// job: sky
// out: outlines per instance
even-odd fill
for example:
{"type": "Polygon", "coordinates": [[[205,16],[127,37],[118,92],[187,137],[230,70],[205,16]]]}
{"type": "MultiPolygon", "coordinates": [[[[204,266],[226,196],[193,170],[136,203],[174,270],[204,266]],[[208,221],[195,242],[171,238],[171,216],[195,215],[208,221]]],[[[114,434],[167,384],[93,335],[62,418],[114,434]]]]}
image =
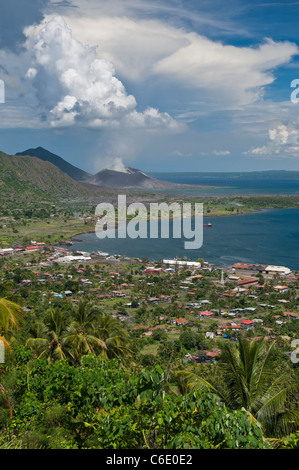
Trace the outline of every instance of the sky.
{"type": "Polygon", "coordinates": [[[122,171],[127,165],[148,172],[188,172],[278,170],[299,170],[299,1],[235,0],[70,0],[0,0],[0,150],[10,154],[41,146],[88,172],[95,173],[106,167],[122,171]],[[1,100],[1,83],[5,93],[1,100]]]}

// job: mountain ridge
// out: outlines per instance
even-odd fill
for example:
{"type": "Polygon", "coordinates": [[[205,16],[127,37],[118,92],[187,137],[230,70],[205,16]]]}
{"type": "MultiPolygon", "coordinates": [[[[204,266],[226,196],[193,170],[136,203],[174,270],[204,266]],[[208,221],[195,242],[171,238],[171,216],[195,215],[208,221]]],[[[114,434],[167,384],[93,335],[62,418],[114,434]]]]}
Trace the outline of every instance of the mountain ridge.
{"type": "Polygon", "coordinates": [[[46,197],[52,199],[56,197],[65,198],[77,198],[84,199],[98,196],[101,192],[101,188],[90,184],[76,181],[50,162],[42,160],[36,157],[15,155],[8,155],[0,150],[0,193],[2,197],[15,196],[27,197],[30,199],[35,198],[46,197]]]}
{"type": "Polygon", "coordinates": [[[113,170],[108,168],[101,170],[94,175],[90,174],[71,164],[59,156],[50,152],[42,147],[38,147],[34,149],[28,149],[22,152],[17,152],[15,156],[34,157],[51,163],[76,181],[110,189],[150,190],[163,190],[187,188],[198,188],[198,186],[173,183],[153,177],[138,169],[127,167],[122,171],[113,170]]]}
{"type": "Polygon", "coordinates": [[[91,175],[83,170],[71,164],[61,157],[41,147],[34,148],[28,149],[22,152],[18,152],[14,155],[19,156],[27,156],[39,158],[41,160],[46,161],[51,163],[57,167],[76,181],[87,181],[91,175]]]}

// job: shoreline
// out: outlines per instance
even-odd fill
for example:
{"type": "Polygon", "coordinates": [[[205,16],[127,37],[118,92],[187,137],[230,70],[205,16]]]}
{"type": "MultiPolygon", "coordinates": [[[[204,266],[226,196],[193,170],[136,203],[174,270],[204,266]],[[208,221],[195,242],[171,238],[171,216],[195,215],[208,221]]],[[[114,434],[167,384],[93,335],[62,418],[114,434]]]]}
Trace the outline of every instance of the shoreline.
{"type": "MultiPolygon", "coordinates": [[[[146,262],[151,262],[156,263],[163,258],[182,258],[191,256],[194,260],[198,258],[203,258],[209,265],[213,265],[225,269],[231,267],[234,263],[241,262],[252,264],[264,264],[281,265],[289,267],[293,271],[297,271],[299,268],[294,265],[294,260],[289,259],[290,257],[283,253],[268,253],[267,250],[259,253],[251,252],[247,250],[242,254],[239,249],[238,253],[232,252],[233,253],[220,252],[216,258],[213,254],[208,252],[206,254],[198,252],[194,254],[178,251],[176,247],[168,253],[160,249],[157,252],[152,245],[149,249],[142,249],[141,254],[137,254],[130,248],[130,244],[111,246],[109,251],[109,245],[104,247],[99,242],[98,246],[96,236],[93,237],[92,234],[96,235],[95,230],[88,230],[77,234],[71,238],[73,245],[68,247],[61,243],[63,247],[71,252],[78,251],[85,251],[91,253],[96,253],[99,251],[109,252],[109,256],[118,256],[121,258],[139,259],[143,258],[149,260],[146,262]],[[85,242],[85,248],[80,245],[85,242]],[[264,262],[259,260],[267,260],[264,262]]],[[[263,218],[263,213],[273,212],[273,210],[284,213],[285,209],[262,209],[255,211],[255,215],[263,218]]],[[[217,228],[216,220],[220,216],[213,216],[209,217],[205,217],[205,221],[213,222],[213,218],[215,218],[215,223],[217,228]]],[[[212,227],[208,230],[204,228],[204,233],[208,236],[212,227]]],[[[254,215],[254,212],[242,214],[232,214],[234,215],[254,215]]],[[[227,219],[231,214],[227,214],[222,220],[227,219]]],[[[251,224],[251,218],[244,224],[251,224]]],[[[235,222],[237,225],[243,222],[235,222]]],[[[230,224],[230,222],[226,222],[226,225],[230,224]]],[[[271,215],[267,216],[271,219],[271,215]]]]}
{"type": "MultiPolygon", "coordinates": [[[[273,210],[288,210],[286,209],[282,209],[271,208],[267,209],[259,209],[248,212],[240,213],[233,213],[217,215],[213,215],[209,216],[207,215],[203,215],[203,218],[210,219],[215,218],[226,217],[243,216],[252,214],[259,213],[267,212],[273,210]]],[[[95,233],[95,230],[91,230],[93,231],[89,231],[81,232],[73,236],[72,237],[59,245],[57,244],[52,245],[55,246],[66,246],[68,242],[82,242],[85,240],[79,240],[74,237],[81,236],[82,236],[86,234],[90,234],[95,233]]],[[[117,230],[117,226],[115,226],[116,231],[117,230]]],[[[169,219],[172,220],[172,218],[169,219]]]]}

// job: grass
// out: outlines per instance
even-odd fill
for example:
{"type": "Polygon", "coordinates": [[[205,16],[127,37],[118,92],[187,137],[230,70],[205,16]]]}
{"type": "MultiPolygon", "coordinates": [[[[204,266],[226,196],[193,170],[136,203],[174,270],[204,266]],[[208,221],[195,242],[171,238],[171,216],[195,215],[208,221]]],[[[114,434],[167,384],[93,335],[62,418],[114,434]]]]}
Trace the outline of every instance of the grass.
{"type": "Polygon", "coordinates": [[[168,333],[167,336],[169,340],[178,340],[180,336],[181,332],[177,332],[179,333],[168,333]]]}
{"type": "Polygon", "coordinates": [[[72,237],[78,234],[94,230],[94,225],[90,223],[86,223],[82,220],[73,218],[69,219],[59,218],[50,218],[45,220],[30,220],[26,225],[16,222],[12,225],[4,227],[0,226],[0,243],[8,246],[14,243],[24,243],[24,239],[48,243],[57,243],[68,240],[72,237]]]}
{"type": "Polygon", "coordinates": [[[150,343],[152,344],[148,344],[145,346],[143,348],[140,352],[142,354],[150,354],[157,355],[158,347],[159,347],[159,343],[150,343]]]}

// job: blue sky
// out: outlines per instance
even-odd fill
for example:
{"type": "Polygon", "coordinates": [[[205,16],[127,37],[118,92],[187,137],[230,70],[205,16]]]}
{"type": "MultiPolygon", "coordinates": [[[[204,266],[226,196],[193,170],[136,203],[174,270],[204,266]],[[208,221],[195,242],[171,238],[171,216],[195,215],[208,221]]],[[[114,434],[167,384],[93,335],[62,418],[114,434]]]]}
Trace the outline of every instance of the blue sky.
{"type": "Polygon", "coordinates": [[[299,77],[299,1],[275,2],[271,1],[219,0],[68,0],[61,1],[43,0],[11,0],[10,2],[0,1],[0,77],[5,83],[5,103],[0,104],[0,149],[11,154],[33,147],[42,146],[92,174],[106,167],[122,170],[125,165],[147,171],[245,171],[275,169],[299,170],[299,104],[291,101],[291,82],[299,77]]]}

